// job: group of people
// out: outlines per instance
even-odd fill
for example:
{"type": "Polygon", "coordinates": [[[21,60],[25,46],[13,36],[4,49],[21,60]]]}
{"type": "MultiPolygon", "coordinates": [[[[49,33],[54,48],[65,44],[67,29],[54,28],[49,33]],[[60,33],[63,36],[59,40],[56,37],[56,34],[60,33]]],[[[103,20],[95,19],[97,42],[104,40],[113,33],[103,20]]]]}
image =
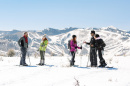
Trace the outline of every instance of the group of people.
{"type": "MultiPolygon", "coordinates": [[[[18,41],[18,45],[19,45],[21,49],[21,53],[22,55],[20,61],[20,65],[24,66],[28,66],[28,64],[26,62],[26,57],[28,45],[28,34],[29,33],[25,32],[23,37],[21,37],[18,41]]],[[[42,41],[38,50],[40,53],[40,58],[41,56],[40,63],[37,65],[42,65],[40,66],[45,65],[45,53],[48,43],[48,39],[46,38],[46,34],[45,34],[42,39],[42,41]]]]}
{"type": "MultiPolygon", "coordinates": [[[[103,57],[103,54],[104,48],[106,45],[103,40],[103,39],[100,38],[99,34],[95,34],[95,31],[91,31],[91,38],[90,42],[84,42],[85,44],[90,45],[90,57],[91,67],[97,67],[98,66],[97,63],[97,53],[98,51],[99,60],[100,58],[100,63],[99,67],[105,67],[107,65],[103,57]]],[[[69,46],[71,47],[69,47],[72,57],[70,65],[73,66],[75,62],[75,54],[77,50],[77,48],[80,49],[82,49],[82,47],[79,47],[77,46],[76,35],[73,35],[72,38],[73,39],[68,42],[70,42],[69,46]]]]}
{"type": "MultiPolygon", "coordinates": [[[[90,42],[84,42],[85,44],[90,45],[90,57],[91,67],[95,67],[99,66],[97,64],[97,53],[98,51],[99,60],[100,58],[100,63],[99,67],[105,67],[107,65],[103,57],[103,53],[102,53],[104,50],[104,48],[106,45],[103,40],[104,39],[101,39],[99,35],[94,33],[96,32],[93,30],[91,32],[91,37],[92,35],[90,42]]],[[[22,55],[20,62],[20,65],[24,66],[28,66],[28,64],[26,64],[26,56],[28,45],[28,34],[29,33],[25,32],[23,37],[20,38],[18,42],[19,46],[21,47],[21,51],[22,55]]],[[[77,42],[76,37],[77,39],[76,35],[73,35],[71,40],[69,40],[68,47],[70,50],[72,57],[70,62],[70,66],[74,66],[75,64],[75,54],[77,50],[78,49],[82,49],[82,46],[80,47],[77,46],[77,42]]],[[[42,39],[42,41],[40,45],[38,50],[40,54],[41,60],[40,58],[40,63],[37,65],[45,65],[45,53],[48,43],[48,38],[47,40],[46,35],[44,35],[42,39]]]]}

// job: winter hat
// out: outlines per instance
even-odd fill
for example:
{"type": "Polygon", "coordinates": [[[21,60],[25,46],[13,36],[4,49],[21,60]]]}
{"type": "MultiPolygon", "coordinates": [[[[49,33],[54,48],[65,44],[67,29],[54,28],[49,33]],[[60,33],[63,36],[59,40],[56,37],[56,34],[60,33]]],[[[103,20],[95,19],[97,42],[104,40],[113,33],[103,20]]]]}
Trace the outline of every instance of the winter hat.
{"type": "Polygon", "coordinates": [[[46,36],[46,34],[44,34],[43,37],[44,39],[46,36]]]}
{"type": "Polygon", "coordinates": [[[96,34],[95,36],[96,38],[100,37],[99,34],[96,34]]]}
{"type": "Polygon", "coordinates": [[[77,35],[73,35],[72,38],[75,38],[76,36],[77,35]]]}
{"type": "Polygon", "coordinates": [[[93,30],[92,29],[91,34],[94,33],[95,35],[95,31],[93,30]]]}

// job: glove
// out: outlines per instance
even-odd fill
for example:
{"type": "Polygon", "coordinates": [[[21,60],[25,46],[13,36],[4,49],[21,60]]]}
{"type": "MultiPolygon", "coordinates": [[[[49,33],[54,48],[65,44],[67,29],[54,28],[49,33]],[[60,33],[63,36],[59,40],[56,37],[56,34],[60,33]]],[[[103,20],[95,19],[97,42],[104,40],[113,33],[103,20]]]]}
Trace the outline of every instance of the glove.
{"type": "Polygon", "coordinates": [[[82,46],[79,48],[82,49],[82,46]]]}

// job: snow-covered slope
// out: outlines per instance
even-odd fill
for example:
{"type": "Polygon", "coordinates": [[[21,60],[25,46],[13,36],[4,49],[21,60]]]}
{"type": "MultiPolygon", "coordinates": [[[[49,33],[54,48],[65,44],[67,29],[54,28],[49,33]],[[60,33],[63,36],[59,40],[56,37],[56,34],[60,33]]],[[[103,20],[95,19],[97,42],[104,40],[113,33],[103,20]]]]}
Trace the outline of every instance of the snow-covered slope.
{"type": "MultiPolygon", "coordinates": [[[[83,44],[83,41],[88,41],[89,43],[90,37],[90,31],[94,29],[96,32],[97,33],[101,35],[101,39],[102,37],[107,45],[105,48],[105,54],[111,54],[112,56],[117,55],[130,55],[130,33],[126,32],[127,31],[120,30],[112,26],[108,27],[98,28],[89,28],[85,29],[75,28],[66,28],[62,30],[61,30],[50,28],[40,31],[28,31],[29,33],[29,48],[28,50],[29,54],[33,55],[38,52],[36,51],[38,48],[41,41],[42,36],[45,34],[47,34],[47,38],[49,39],[49,44],[47,48],[47,54],[52,55],[57,55],[61,56],[62,55],[69,54],[69,52],[67,48],[68,40],[70,40],[73,34],[77,35],[78,45],[81,46],[81,45],[83,46],[83,50],[78,50],[78,54],[81,55],[87,55],[89,52],[89,46],[88,46],[85,44],[83,44]]],[[[17,50],[17,55],[19,55],[19,47],[17,43],[18,39],[23,35],[23,31],[14,30],[12,31],[0,31],[0,50],[3,51],[7,52],[9,48],[10,49],[14,49],[17,50]]]]}

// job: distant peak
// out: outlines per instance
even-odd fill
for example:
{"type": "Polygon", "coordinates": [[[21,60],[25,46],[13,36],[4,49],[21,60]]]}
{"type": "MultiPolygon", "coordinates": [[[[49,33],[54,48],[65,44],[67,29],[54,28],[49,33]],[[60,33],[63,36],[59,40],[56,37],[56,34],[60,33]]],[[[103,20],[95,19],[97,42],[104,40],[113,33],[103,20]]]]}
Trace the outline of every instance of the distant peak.
{"type": "Polygon", "coordinates": [[[108,27],[104,27],[100,28],[105,30],[106,28],[106,30],[111,29],[115,30],[119,29],[113,26],[109,26],[108,27]]]}
{"type": "Polygon", "coordinates": [[[113,26],[109,26],[108,28],[117,29],[117,28],[113,26]]]}

